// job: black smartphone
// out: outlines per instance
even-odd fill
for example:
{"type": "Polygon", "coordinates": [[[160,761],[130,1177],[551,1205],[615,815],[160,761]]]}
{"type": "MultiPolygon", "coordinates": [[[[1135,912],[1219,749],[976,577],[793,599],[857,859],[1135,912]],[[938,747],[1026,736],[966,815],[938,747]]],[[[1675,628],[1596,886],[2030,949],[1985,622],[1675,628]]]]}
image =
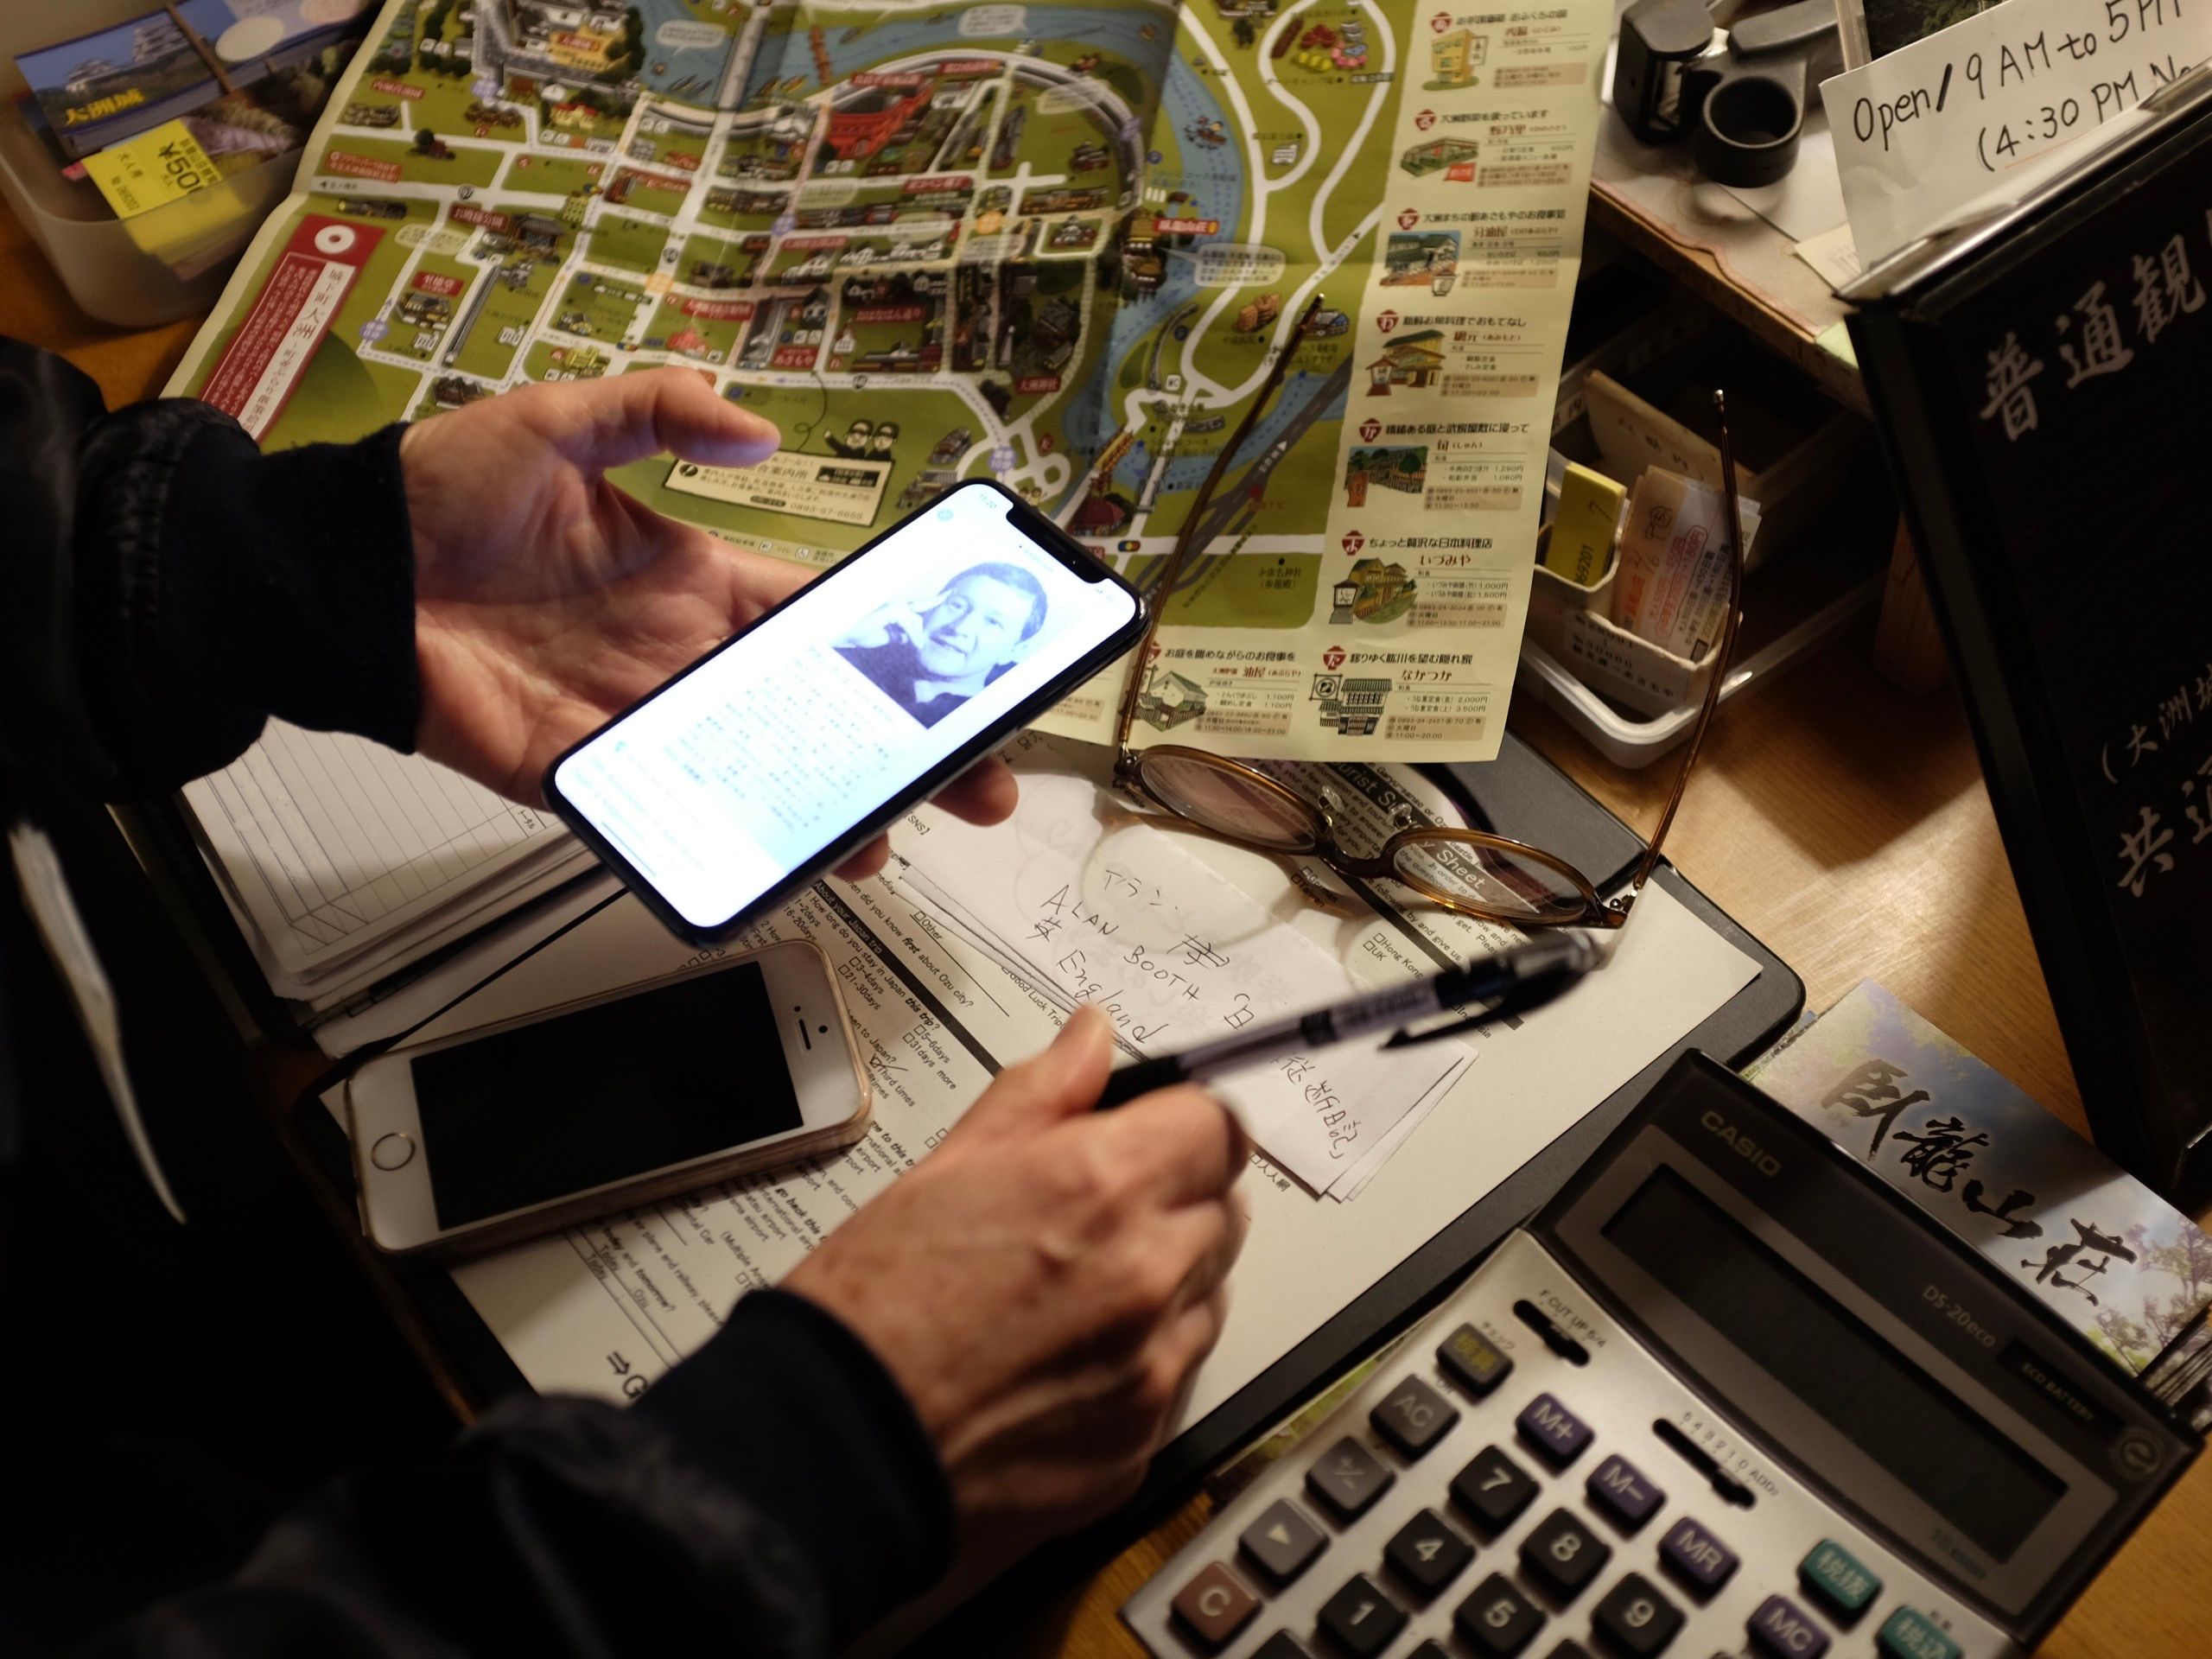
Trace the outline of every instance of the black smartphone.
{"type": "Polygon", "coordinates": [[[704,944],[728,937],[842,860],[1018,728],[1127,652],[1142,634],[1142,602],[1128,585],[1035,509],[995,483],[961,483],[876,538],[557,759],[548,772],[543,793],[558,813],[677,936],[704,944]]]}

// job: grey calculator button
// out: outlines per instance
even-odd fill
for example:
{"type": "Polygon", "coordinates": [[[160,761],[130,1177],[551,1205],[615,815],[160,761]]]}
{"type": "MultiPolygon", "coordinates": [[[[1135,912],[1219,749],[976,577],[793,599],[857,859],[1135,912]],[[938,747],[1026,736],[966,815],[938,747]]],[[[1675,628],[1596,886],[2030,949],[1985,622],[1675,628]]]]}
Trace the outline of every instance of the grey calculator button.
{"type": "Polygon", "coordinates": [[[1408,1376],[1390,1390],[1370,1413],[1370,1425],[1410,1460],[1418,1459],[1457,1423],[1460,1413],[1419,1376],[1408,1376]]]}
{"type": "Polygon", "coordinates": [[[1241,1550],[1279,1585],[1290,1583],[1300,1574],[1325,1546],[1326,1537],[1303,1513],[1287,1501],[1278,1501],[1268,1507],[1240,1536],[1241,1550]]]}
{"type": "Polygon", "coordinates": [[[1432,1598],[1448,1586],[1474,1557],[1474,1548],[1433,1511],[1424,1508],[1402,1527],[1385,1546],[1384,1557],[1389,1569],[1426,1598],[1432,1598]]]}
{"type": "Polygon", "coordinates": [[[1484,1530],[1494,1535],[1510,1524],[1532,1502],[1539,1488],[1534,1478],[1495,1446],[1484,1448],[1451,1481],[1450,1491],[1453,1502],[1473,1518],[1484,1530]]]}
{"type": "Polygon", "coordinates": [[[372,1145],[370,1160],[375,1168],[388,1172],[396,1171],[406,1166],[415,1155],[416,1145],[410,1136],[402,1132],[391,1132],[381,1136],[372,1145]]]}
{"type": "Polygon", "coordinates": [[[1536,1525],[1520,1546],[1521,1559],[1530,1577],[1562,1603],[1573,1599],[1606,1565],[1612,1551],[1586,1524],[1566,1510],[1556,1510],[1536,1525]]]}
{"type": "Polygon", "coordinates": [[[1545,1622],[1544,1615],[1505,1578],[1496,1573],[1484,1580],[1454,1612],[1454,1627],[1470,1646],[1487,1659],[1513,1659],[1531,1643],[1545,1622]]]}
{"type": "Polygon", "coordinates": [[[1335,1443],[1306,1473],[1307,1489],[1340,1519],[1350,1522],[1366,1511],[1395,1478],[1358,1440],[1347,1436],[1335,1443]]]}
{"type": "Polygon", "coordinates": [[[1656,1588],[1637,1573],[1630,1573],[1599,1601],[1593,1611],[1593,1625],[1611,1648],[1637,1659],[1653,1659],[1670,1644],[1683,1625],[1685,1618],[1656,1588]]]}
{"type": "Polygon", "coordinates": [[[1333,1646],[1353,1659],[1371,1659],[1395,1640],[1408,1623],[1408,1615],[1365,1575],[1357,1575],[1324,1605],[1318,1614],[1319,1627],[1328,1635],[1333,1646]]]}

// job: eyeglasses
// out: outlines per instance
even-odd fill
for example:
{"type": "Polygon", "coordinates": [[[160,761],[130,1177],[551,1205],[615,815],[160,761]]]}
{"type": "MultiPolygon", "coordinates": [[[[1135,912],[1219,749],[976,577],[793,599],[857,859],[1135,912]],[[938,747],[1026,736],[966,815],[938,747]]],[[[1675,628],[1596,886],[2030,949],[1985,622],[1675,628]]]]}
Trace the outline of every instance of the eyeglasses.
{"type": "Polygon", "coordinates": [[[1621,926],[1656,865],[1718,705],[1740,618],[1743,562],[1740,510],[1724,393],[1713,393],[1731,557],[1728,595],[1708,682],[1663,812],[1625,889],[1608,904],[1583,874],[1560,856],[1522,841],[1476,830],[1425,826],[1398,830],[1372,857],[1352,855],[1338,842],[1331,810],[1248,765],[1179,744],[1130,747],[1135,721],[1142,711],[1165,724],[1173,707],[1156,687],[1153,652],[1166,606],[1178,587],[1217,486],[1287,373],[1292,357],[1313,328],[1324,301],[1316,294],[1277,353],[1261,389],[1215,458],[1168,556],[1149,582],[1148,622],[1122,687],[1116,737],[1116,782],[1126,791],[1185,823],[1228,842],[1278,855],[1313,857],[1348,879],[1394,880],[1442,910],[1524,928],[1573,925],[1609,929],[1621,926]]]}

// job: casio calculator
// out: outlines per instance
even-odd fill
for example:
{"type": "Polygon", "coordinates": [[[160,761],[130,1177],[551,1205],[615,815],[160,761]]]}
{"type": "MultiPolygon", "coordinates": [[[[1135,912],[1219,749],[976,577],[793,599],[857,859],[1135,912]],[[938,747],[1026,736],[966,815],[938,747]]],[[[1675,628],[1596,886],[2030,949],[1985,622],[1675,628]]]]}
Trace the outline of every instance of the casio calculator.
{"type": "Polygon", "coordinates": [[[1965,1245],[1789,1112],[1701,1053],[1682,1058],[1533,1222],[1515,1232],[1324,1421],[1231,1501],[1122,1610],[1127,1623],[1160,1659],[1598,1659],[1680,1654],[1696,1659],[1996,1659],[2031,1649],[2195,1453],[2197,1443],[2160,1407],[1965,1245]]]}

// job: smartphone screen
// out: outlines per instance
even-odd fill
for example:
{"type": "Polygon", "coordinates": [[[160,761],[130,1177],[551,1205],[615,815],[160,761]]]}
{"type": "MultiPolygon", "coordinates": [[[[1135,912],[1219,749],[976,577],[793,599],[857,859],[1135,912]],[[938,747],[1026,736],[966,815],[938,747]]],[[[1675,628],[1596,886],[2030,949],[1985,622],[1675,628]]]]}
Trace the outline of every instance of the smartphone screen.
{"type": "Polygon", "coordinates": [[[1135,595],[1071,543],[1063,553],[1041,545],[1013,517],[1015,503],[998,489],[974,483],[955,489],[563,757],[553,768],[550,792],[694,930],[710,933],[882,817],[883,808],[963,752],[975,753],[1009,717],[1136,622],[1135,595]]]}
{"type": "Polygon", "coordinates": [[[776,1061],[782,1046],[761,966],[750,962],[421,1055],[411,1065],[417,1114],[438,1227],[448,1230],[802,1128],[803,1112],[790,1072],[776,1061]]]}

